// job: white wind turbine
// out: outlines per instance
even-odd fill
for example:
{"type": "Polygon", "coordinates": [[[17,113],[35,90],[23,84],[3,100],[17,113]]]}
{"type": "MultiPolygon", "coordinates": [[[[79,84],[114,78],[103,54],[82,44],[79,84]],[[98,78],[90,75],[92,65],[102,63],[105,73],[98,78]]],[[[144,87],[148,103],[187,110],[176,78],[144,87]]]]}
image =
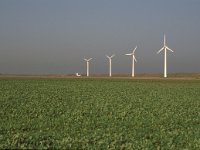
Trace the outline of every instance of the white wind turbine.
{"type": "Polygon", "coordinates": [[[157,54],[161,52],[163,49],[164,51],[164,76],[166,79],[167,75],[167,50],[171,51],[172,52],[174,51],[170,49],[166,44],[166,38],[164,33],[164,45],[157,53],[157,54]]]}
{"type": "Polygon", "coordinates": [[[86,61],[87,65],[87,78],[89,75],[89,61],[93,59],[91,58],[87,59],[83,59],[86,61]]]}
{"type": "Polygon", "coordinates": [[[134,70],[134,62],[136,61],[137,62],[136,58],[135,57],[135,51],[137,48],[137,46],[136,46],[132,53],[126,54],[125,55],[133,56],[132,57],[132,77],[136,76],[135,75],[134,70]]]}
{"type": "Polygon", "coordinates": [[[115,55],[114,54],[111,56],[106,55],[106,56],[109,60],[109,75],[111,78],[112,74],[112,59],[115,55]]]}

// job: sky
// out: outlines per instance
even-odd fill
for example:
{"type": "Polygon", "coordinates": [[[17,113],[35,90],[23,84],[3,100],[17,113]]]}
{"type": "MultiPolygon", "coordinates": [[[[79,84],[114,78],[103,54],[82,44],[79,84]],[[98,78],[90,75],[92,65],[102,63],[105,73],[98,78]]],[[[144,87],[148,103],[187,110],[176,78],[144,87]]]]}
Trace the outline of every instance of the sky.
{"type": "Polygon", "coordinates": [[[168,63],[168,73],[195,72],[200,72],[200,0],[103,0],[0,0],[0,73],[15,74],[63,74],[86,73],[86,62],[82,59],[87,58],[93,58],[90,63],[90,73],[95,74],[108,73],[108,58],[104,55],[116,55],[112,60],[112,66],[113,73],[131,73],[132,58],[124,54],[130,53],[137,44],[138,49],[135,52],[136,61],[135,68],[136,73],[163,73],[163,65],[164,53],[157,54],[157,51],[163,47],[163,37],[165,33],[168,47],[175,51],[167,53],[168,63]]]}

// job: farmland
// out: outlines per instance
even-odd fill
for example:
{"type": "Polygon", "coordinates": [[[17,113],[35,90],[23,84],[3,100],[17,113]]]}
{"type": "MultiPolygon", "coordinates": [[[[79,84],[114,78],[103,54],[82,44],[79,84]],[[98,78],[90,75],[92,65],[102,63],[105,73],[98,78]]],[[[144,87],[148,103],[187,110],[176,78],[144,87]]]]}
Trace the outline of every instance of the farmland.
{"type": "Polygon", "coordinates": [[[151,149],[200,149],[200,80],[144,80],[138,79],[134,80],[128,79],[114,79],[70,78],[30,78],[0,78],[0,149],[5,148],[55,148],[78,149],[151,149]]]}

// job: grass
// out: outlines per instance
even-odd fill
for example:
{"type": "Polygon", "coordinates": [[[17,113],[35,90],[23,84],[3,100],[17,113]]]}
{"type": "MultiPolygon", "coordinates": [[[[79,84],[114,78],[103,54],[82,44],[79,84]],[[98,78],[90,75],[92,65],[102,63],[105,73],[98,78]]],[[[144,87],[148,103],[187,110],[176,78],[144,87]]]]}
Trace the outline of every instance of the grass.
{"type": "Polygon", "coordinates": [[[106,79],[99,78],[91,79],[79,78],[81,79],[66,78],[68,79],[60,78],[55,79],[49,78],[1,78],[0,83],[0,148],[21,148],[39,148],[92,149],[200,149],[200,91],[200,80],[152,80],[106,79]]]}

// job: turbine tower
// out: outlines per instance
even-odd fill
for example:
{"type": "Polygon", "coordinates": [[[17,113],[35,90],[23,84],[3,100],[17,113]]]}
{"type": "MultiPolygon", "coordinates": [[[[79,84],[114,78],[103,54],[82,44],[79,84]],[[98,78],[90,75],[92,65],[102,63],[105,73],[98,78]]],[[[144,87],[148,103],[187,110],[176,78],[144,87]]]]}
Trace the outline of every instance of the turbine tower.
{"type": "Polygon", "coordinates": [[[89,75],[89,61],[93,59],[91,58],[87,59],[83,59],[86,61],[87,65],[87,78],[89,75]]]}
{"type": "Polygon", "coordinates": [[[134,70],[134,62],[136,61],[137,62],[136,58],[135,57],[135,51],[137,48],[137,46],[136,46],[132,53],[126,54],[124,55],[132,56],[132,77],[136,76],[135,75],[134,70]]]}
{"type": "Polygon", "coordinates": [[[167,50],[171,51],[172,52],[174,51],[170,49],[166,44],[166,38],[164,33],[164,45],[157,53],[157,54],[161,52],[163,49],[164,51],[164,76],[166,79],[167,75],[167,50]]]}
{"type": "Polygon", "coordinates": [[[114,54],[111,56],[106,55],[106,56],[109,60],[109,75],[111,78],[112,74],[112,59],[115,55],[114,54]]]}

